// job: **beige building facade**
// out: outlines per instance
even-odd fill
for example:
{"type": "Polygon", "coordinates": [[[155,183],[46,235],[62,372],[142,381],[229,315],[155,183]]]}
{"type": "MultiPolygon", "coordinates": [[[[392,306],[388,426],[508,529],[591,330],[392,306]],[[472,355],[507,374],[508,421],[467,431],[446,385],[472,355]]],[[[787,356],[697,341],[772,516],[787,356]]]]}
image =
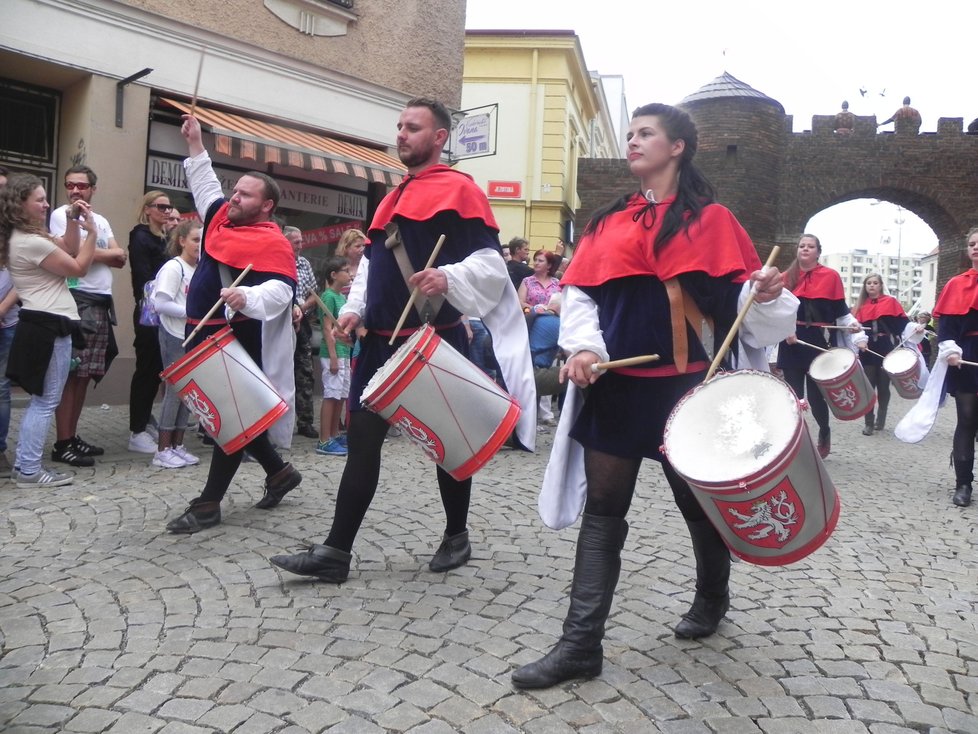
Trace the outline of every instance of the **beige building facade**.
{"type": "MultiPolygon", "coordinates": [[[[620,147],[614,122],[621,111],[610,108],[600,77],[588,71],[578,36],[570,31],[466,31],[462,97],[463,110],[496,106],[496,154],[462,160],[457,167],[473,176],[487,192],[500,227],[503,244],[515,235],[530,240],[533,251],[539,247],[552,249],[558,237],[572,243],[578,237],[573,231],[574,212],[580,206],[577,194],[577,162],[579,158],[621,158],[620,147]]],[[[614,105],[624,105],[623,90],[613,97],[614,105]]]]}
{"type": "MultiPolygon", "coordinates": [[[[125,248],[144,192],[162,189],[184,214],[193,206],[180,164],[187,150],[179,132],[180,116],[195,102],[218,174],[227,189],[246,170],[261,170],[275,177],[284,187],[280,218],[305,230],[309,257],[315,262],[347,227],[364,227],[378,201],[405,173],[393,146],[398,113],[409,97],[435,96],[452,108],[460,107],[465,3],[453,0],[404,3],[391,0],[224,0],[217,2],[122,0],[5,0],[0,35],[0,165],[41,175],[53,205],[64,204],[63,171],[75,163],[89,165],[99,176],[94,208],[109,219],[118,243],[125,248]]],[[[95,402],[126,402],[133,359],[131,315],[134,301],[128,267],[113,272],[120,354],[105,385],[88,395],[95,402]]]]}

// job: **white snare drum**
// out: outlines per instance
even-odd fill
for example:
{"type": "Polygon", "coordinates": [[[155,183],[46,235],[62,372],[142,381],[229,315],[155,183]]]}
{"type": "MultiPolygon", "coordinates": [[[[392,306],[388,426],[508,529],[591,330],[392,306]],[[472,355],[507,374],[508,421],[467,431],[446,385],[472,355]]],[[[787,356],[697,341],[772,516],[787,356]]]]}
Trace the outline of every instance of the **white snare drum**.
{"type": "Polygon", "coordinates": [[[820,354],[812,363],[809,369],[809,375],[819,388],[834,415],[841,420],[855,420],[872,411],[876,402],[875,390],[869,381],[857,357],[850,349],[834,348],[820,354]]]}
{"type": "Polygon", "coordinates": [[[919,398],[923,391],[919,384],[921,376],[921,361],[917,350],[904,347],[897,347],[883,358],[883,368],[890,378],[899,395],[906,399],[914,399],[919,398]]]}
{"type": "Polygon", "coordinates": [[[276,391],[268,379],[237,340],[229,326],[206,338],[202,342],[163,371],[161,377],[176,389],[191,412],[195,414],[204,429],[228,455],[238,451],[267,429],[289,410],[288,404],[276,391]]]}
{"type": "Polygon", "coordinates": [[[839,516],[840,500],[810,437],[797,396],[784,382],[766,372],[745,370],[720,375],[688,392],[673,409],[665,426],[663,452],[677,472],[687,481],[695,497],[732,552],[747,561],[761,565],[783,565],[800,560],[821,546],[833,532],[839,516]]]}
{"type": "Polygon", "coordinates": [[[436,334],[431,325],[426,325],[407,340],[371,379],[364,389],[361,399],[363,406],[381,416],[389,423],[400,428],[432,459],[457,480],[467,479],[491,459],[513,431],[521,413],[520,405],[481,370],[436,334]]]}

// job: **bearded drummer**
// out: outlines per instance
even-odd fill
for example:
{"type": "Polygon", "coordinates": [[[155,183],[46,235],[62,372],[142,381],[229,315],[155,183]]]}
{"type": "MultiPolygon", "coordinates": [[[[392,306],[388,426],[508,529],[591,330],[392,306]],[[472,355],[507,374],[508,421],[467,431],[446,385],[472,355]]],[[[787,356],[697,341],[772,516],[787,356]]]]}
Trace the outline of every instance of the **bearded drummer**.
{"type": "Polygon", "coordinates": [[[823,459],[831,452],[831,434],[828,405],[818,386],[808,373],[814,359],[824,350],[832,346],[865,347],[868,340],[856,318],[852,315],[846,302],[841,278],[838,272],[817,262],[822,249],[818,236],[804,233],[799,240],[795,259],[784,273],[784,284],[799,300],[795,334],[791,335],[779,345],[777,367],[782,371],[784,379],[799,398],[806,398],[818,427],[817,450],[823,459]],[[826,338],[826,327],[841,327],[847,331],[831,330],[826,338]]]}
{"type": "MultiPolygon", "coordinates": [[[[429,321],[441,339],[465,355],[468,343],[461,314],[480,317],[490,334],[506,389],[517,399],[522,409],[515,437],[520,449],[533,450],[536,432],[536,396],[525,321],[501,251],[496,223],[486,196],[470,177],[439,162],[452,126],[448,108],[438,101],[421,98],[410,100],[398,119],[397,152],[408,173],[404,181],[382,201],[368,230],[369,241],[345,306],[341,308],[336,335],[345,340],[361,325],[367,330],[351,380],[347,460],[337,493],[333,522],[327,538],[301,554],[273,556],[271,563],[287,571],[339,584],[348,579],[354,540],[377,489],[384,439],[389,426],[382,417],[365,409],[360,399],[371,378],[392,358],[397,348],[429,321]],[[422,296],[416,309],[410,311],[402,329],[393,332],[415,286],[422,296]],[[424,268],[441,234],[446,237],[432,268],[424,268]]],[[[436,467],[437,481],[446,517],[443,539],[427,567],[433,572],[443,572],[464,565],[472,556],[467,521],[472,479],[457,480],[441,467],[436,467]]],[[[479,408],[459,405],[458,410],[479,408]]]]}
{"type": "Polygon", "coordinates": [[[723,342],[755,283],[757,304],[749,309],[739,332],[743,347],[734,351],[731,366],[768,368],[764,348],[791,333],[798,301],[784,289],[777,268],[763,270],[748,235],[729,210],[716,203],[713,189],[693,163],[699,132],[686,111],[663,104],[650,104],[635,110],[627,135],[629,168],[641,186],[594,213],[564,277],[559,344],[569,355],[563,376],[570,381],[540,499],[541,516],[548,527],[567,527],[581,518],[569,604],[561,638],[547,655],[514,671],[512,681],[518,688],[545,688],[567,680],[599,676],[603,662],[602,642],[621,568],[621,554],[629,527],[626,521],[643,458],[659,461],[691,536],[696,568],[696,591],[692,605],[673,630],[677,637],[691,639],[713,635],[729,607],[730,556],[727,546],[702,509],[688,483],[678,475],[660,450],[668,415],[684,394],[703,382],[712,354],[723,342]],[[595,372],[596,363],[645,354],[659,354],[661,359],[653,364],[595,372]]]}
{"type": "MultiPolygon", "coordinates": [[[[280,194],[277,182],[261,172],[250,172],[240,177],[229,200],[223,197],[222,188],[203,145],[199,121],[191,115],[184,115],[181,131],[187,141],[190,157],[184,161],[186,176],[204,227],[199,262],[187,296],[187,328],[190,333],[221,297],[234,314],[230,324],[237,340],[282,395],[294,395],[294,373],[291,360],[263,359],[263,355],[290,354],[294,353],[293,308],[297,274],[292,246],[272,219],[280,194]],[[237,287],[228,287],[248,264],[253,267],[237,287]]],[[[301,474],[279,456],[266,430],[238,451],[228,454],[215,443],[205,487],[184,513],[167,523],[169,533],[192,534],[221,522],[220,504],[247,450],[265,471],[264,495],[255,507],[269,510],[301,482],[301,474]]],[[[188,349],[228,324],[223,315],[204,324],[188,349]]],[[[291,441],[292,426],[290,421],[284,431],[291,441]]]]}
{"type": "Polygon", "coordinates": [[[868,337],[867,348],[860,351],[860,360],[868,380],[875,390],[877,397],[877,408],[874,422],[873,410],[864,416],[865,424],[862,433],[867,436],[884,429],[890,396],[890,379],[883,367],[883,358],[902,343],[918,344],[924,337],[924,326],[911,322],[899,301],[885,292],[882,277],[874,272],[865,278],[854,311],[855,318],[860,322],[868,337]]]}

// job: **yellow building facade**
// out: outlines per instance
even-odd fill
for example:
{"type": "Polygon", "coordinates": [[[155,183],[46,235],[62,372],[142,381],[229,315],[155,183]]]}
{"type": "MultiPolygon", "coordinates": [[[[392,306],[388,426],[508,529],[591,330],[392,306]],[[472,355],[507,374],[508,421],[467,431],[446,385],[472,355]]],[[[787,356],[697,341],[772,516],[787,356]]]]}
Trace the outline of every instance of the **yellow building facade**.
{"type": "Polygon", "coordinates": [[[570,244],[576,239],[572,222],[579,203],[577,195],[577,162],[580,157],[621,158],[618,141],[613,123],[620,100],[609,106],[599,77],[588,72],[578,36],[570,31],[469,31],[465,34],[462,97],[462,110],[496,106],[495,155],[460,160],[457,167],[473,176],[486,191],[500,227],[500,237],[504,244],[515,235],[530,240],[532,251],[542,247],[552,250],[559,237],[570,244]]]}

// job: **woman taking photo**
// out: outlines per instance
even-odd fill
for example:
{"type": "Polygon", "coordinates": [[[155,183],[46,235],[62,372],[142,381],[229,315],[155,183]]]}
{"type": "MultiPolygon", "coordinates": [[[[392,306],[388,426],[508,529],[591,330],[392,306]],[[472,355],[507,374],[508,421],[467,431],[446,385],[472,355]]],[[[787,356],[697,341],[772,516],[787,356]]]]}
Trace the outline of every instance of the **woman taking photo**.
{"type": "Polygon", "coordinates": [[[877,393],[877,404],[875,420],[873,410],[866,414],[863,434],[868,436],[884,429],[890,397],[890,378],[883,368],[883,358],[904,342],[918,343],[923,335],[923,328],[911,323],[902,306],[897,299],[885,293],[882,278],[879,274],[870,274],[864,279],[862,289],[856,304],[854,315],[867,333],[869,342],[860,353],[860,360],[867,377],[877,393]]]}
{"type": "Polygon", "coordinates": [[[46,439],[68,375],[74,325],[79,319],[76,304],[67,287],[66,277],[84,277],[94,259],[97,230],[90,206],[82,200],[72,205],[61,247],[49,234],[44,223],[50,206],[41,179],[29,174],[14,174],[0,191],[0,266],[7,267],[22,304],[6,372],[32,396],[21,422],[12,476],[18,487],[59,486],[71,483],[73,476],[44,468],[41,459],[46,439]]]}
{"type": "MultiPolygon", "coordinates": [[[[185,350],[182,344],[186,337],[186,306],[188,290],[198,261],[201,237],[201,223],[196,220],[185,220],[171,231],[167,254],[172,257],[160,269],[155,278],[156,284],[152,295],[155,308],[160,316],[159,347],[164,367],[168,367],[185,355],[185,350]]],[[[178,468],[199,463],[199,458],[192,454],[182,445],[189,412],[175,387],[165,383],[159,422],[157,449],[151,464],[163,468],[178,468]]]]}
{"type": "Polygon", "coordinates": [[[782,371],[784,379],[799,398],[807,398],[813,416],[819,428],[817,450],[822,458],[828,457],[831,449],[831,436],[828,405],[818,386],[808,374],[811,363],[826,348],[845,345],[845,335],[841,331],[830,330],[831,337],[826,338],[826,326],[847,327],[855,335],[851,340],[854,345],[865,344],[867,339],[846,303],[841,278],[836,271],[820,264],[821,244],[816,235],[802,234],[797,246],[796,257],[784,274],[784,284],[799,300],[796,331],[779,345],[777,367],[782,371]]]}
{"type": "Polygon", "coordinates": [[[955,505],[965,507],[971,503],[976,434],[978,436],[978,368],[960,364],[961,360],[978,361],[978,226],[968,231],[966,252],[972,266],[969,270],[949,280],[939,296],[933,314],[938,320],[938,361],[946,360],[948,367],[946,381],[947,392],[955,398],[957,421],[953,437],[952,456],[956,484],[952,500],[955,505]]]}
{"type": "Polygon", "coordinates": [[[572,523],[573,518],[552,522],[550,506],[573,505],[564,488],[586,486],[569,606],[560,640],[546,656],[513,672],[512,681],[518,688],[545,688],[573,678],[590,678],[600,674],[603,662],[602,641],[621,567],[620,555],[629,529],[625,518],[633,498],[640,466],[645,457],[659,461],[690,533],[696,562],[696,592],[692,605],[673,630],[678,638],[698,638],[713,634],[728,608],[729,551],[687,485],[659,451],[668,414],[683,395],[703,380],[708,366],[706,351],[689,325],[681,335],[673,335],[670,294],[685,291],[703,313],[715,318],[716,348],[723,340],[755,280],[757,305],[750,309],[739,334],[756,349],[753,358],[766,362],[762,347],[776,342],[792,331],[796,300],[779,297],[784,289],[777,268],[763,271],[749,238],[730,211],[715,202],[713,189],[692,162],[697,146],[697,129],[686,112],[664,104],[649,104],[635,111],[627,135],[629,168],[641,186],[593,214],[564,278],[559,345],[570,355],[561,373],[573,383],[562,412],[540,500],[541,513],[551,528],[572,523]],[[597,362],[654,353],[661,357],[653,366],[597,374],[592,368],[597,362]],[[770,327],[759,333],[759,317],[770,327]]]}
{"type": "Polygon", "coordinates": [[[144,197],[138,213],[138,223],[130,232],[128,249],[135,305],[133,318],[134,330],[135,369],[131,379],[130,394],[130,428],[129,451],[154,454],[157,450],[156,431],[151,425],[153,404],[159,390],[162,363],[160,353],[158,327],[140,324],[140,305],[146,283],[153,280],[165,261],[167,241],[164,232],[168,215],[173,208],[166,194],[160,191],[149,191],[144,197]]]}

